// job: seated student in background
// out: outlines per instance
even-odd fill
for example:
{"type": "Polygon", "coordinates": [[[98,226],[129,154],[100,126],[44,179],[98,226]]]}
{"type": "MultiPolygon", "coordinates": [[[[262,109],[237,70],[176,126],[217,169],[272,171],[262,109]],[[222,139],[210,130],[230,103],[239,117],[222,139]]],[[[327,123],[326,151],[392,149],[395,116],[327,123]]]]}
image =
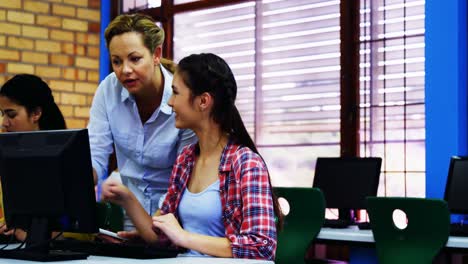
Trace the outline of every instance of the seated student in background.
{"type": "MultiPolygon", "coordinates": [[[[159,209],[158,204],[159,199],[167,190],[172,167],[178,154],[184,146],[196,142],[194,131],[175,128],[175,115],[167,102],[173,93],[171,87],[175,63],[162,58],[162,45],[164,38],[164,31],[156,25],[154,20],[147,16],[139,14],[124,14],[118,16],[109,24],[104,33],[113,71],[99,84],[90,110],[89,133],[93,167],[95,175],[95,182],[100,184],[108,175],[107,171],[109,158],[115,145],[117,164],[123,184],[131,191],[148,214],[153,214],[159,209]]],[[[125,221],[125,230],[134,230],[131,221],[125,221]]]]}
{"type": "Polygon", "coordinates": [[[224,60],[213,54],[190,55],[181,60],[175,73],[172,87],[173,94],[168,103],[172,107],[176,117],[175,125],[179,128],[188,128],[193,130],[199,139],[198,143],[185,147],[177,159],[172,172],[169,188],[160,210],[151,218],[139,204],[136,198],[127,188],[115,182],[107,182],[103,187],[102,198],[118,204],[124,207],[137,228],[136,232],[119,232],[120,235],[130,238],[137,235],[150,243],[163,240],[168,238],[175,245],[189,249],[188,255],[207,255],[221,257],[252,258],[274,260],[276,245],[276,236],[275,215],[280,215],[276,199],[273,195],[268,171],[245,127],[235,104],[237,86],[232,71],[224,60]]]}
{"type": "MultiPolygon", "coordinates": [[[[28,131],[65,129],[66,125],[63,115],[55,102],[50,87],[40,78],[34,75],[26,74],[19,74],[8,80],[0,89],[0,112],[2,119],[2,132],[15,132],[28,131]]],[[[15,232],[15,237],[19,240],[23,241],[26,236],[26,231],[19,229],[13,230],[8,230],[3,218],[3,220],[0,224],[0,234],[11,235],[15,232]]],[[[0,205],[3,216],[3,200],[0,199],[0,205]]]]}

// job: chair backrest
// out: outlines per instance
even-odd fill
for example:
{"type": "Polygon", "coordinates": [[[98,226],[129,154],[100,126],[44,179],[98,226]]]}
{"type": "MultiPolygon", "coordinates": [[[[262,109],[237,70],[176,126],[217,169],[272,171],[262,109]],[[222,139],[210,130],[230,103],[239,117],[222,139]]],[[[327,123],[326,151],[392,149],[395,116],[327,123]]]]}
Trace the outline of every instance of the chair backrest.
{"type": "Polygon", "coordinates": [[[410,263],[414,264],[421,263],[431,263],[440,250],[447,242],[449,235],[450,216],[447,204],[444,200],[432,199],[400,197],[367,197],[368,212],[372,230],[376,244],[377,252],[379,263],[384,264],[396,263],[401,264],[410,263]],[[395,224],[393,218],[394,211],[398,209],[406,213],[407,223],[406,228],[402,229],[398,228],[395,224]]]}
{"type": "Polygon", "coordinates": [[[97,214],[97,219],[98,227],[111,231],[115,232],[122,231],[123,229],[124,216],[123,215],[123,209],[119,206],[115,204],[107,202],[96,202],[97,214]]]}
{"type": "Polygon", "coordinates": [[[287,264],[298,263],[304,263],[304,259],[305,253],[311,242],[318,234],[323,224],[325,216],[325,201],[322,192],[317,188],[301,188],[275,187],[274,191],[278,198],[283,198],[287,200],[289,204],[289,213],[284,218],[284,222],[283,229],[278,232],[278,243],[275,262],[276,264],[289,263],[287,264]]]}

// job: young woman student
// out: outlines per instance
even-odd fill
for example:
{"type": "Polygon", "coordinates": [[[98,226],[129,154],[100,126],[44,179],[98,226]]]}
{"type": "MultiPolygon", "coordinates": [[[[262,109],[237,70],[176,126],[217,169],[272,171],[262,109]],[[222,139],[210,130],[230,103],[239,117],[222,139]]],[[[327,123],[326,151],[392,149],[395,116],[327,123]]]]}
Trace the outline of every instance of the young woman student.
{"type": "Polygon", "coordinates": [[[276,234],[275,216],[280,216],[276,199],[273,195],[268,170],[257,150],[244,125],[235,104],[237,85],[231,69],[223,59],[213,54],[200,54],[189,56],[181,60],[175,73],[172,86],[173,94],[167,102],[175,114],[175,127],[182,129],[192,129],[198,137],[198,143],[185,147],[175,162],[169,183],[169,188],[159,211],[152,217],[139,205],[137,197],[127,188],[117,182],[107,182],[103,187],[102,198],[124,206],[136,227],[136,232],[120,232],[119,234],[129,238],[136,235],[150,243],[169,239],[175,245],[189,249],[188,256],[203,255],[220,257],[251,258],[273,260],[275,256],[276,244],[276,234]]]}
{"type": "MultiPolygon", "coordinates": [[[[64,118],[60,110],[56,104],[50,88],[42,79],[34,75],[26,74],[20,74],[13,77],[3,84],[0,90],[0,112],[2,119],[2,124],[1,128],[2,132],[19,132],[28,131],[65,129],[66,126],[64,118]]],[[[0,220],[0,234],[11,235],[15,232],[15,237],[22,242],[26,236],[26,232],[20,229],[13,230],[8,230],[3,217],[3,200],[0,198],[0,204],[2,216],[0,220]]]]}

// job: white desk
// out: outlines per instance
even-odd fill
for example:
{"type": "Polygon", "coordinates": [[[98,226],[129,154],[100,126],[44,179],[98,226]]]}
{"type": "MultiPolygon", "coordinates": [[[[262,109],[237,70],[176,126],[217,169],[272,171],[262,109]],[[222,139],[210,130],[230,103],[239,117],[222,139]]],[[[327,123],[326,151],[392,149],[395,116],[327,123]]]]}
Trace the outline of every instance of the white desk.
{"type": "MultiPolygon", "coordinates": [[[[255,260],[240,259],[224,258],[215,258],[193,257],[184,257],[161,259],[143,259],[145,260],[138,259],[118,258],[99,256],[90,256],[85,260],[78,260],[64,261],[48,262],[54,264],[145,264],[149,263],[154,264],[218,264],[275,264],[271,261],[255,260]]],[[[42,262],[35,262],[22,260],[10,259],[0,259],[0,264],[19,264],[40,263],[42,262]]]]}
{"type": "MultiPolygon", "coordinates": [[[[225,258],[203,257],[185,257],[153,259],[137,259],[123,258],[100,256],[95,256],[91,255],[87,259],[83,260],[53,261],[48,263],[55,264],[124,264],[144,264],[148,263],[155,264],[225,264],[274,264],[274,261],[259,260],[243,259],[225,258]]],[[[40,262],[23,260],[0,258],[0,264],[11,264],[42,263],[44,262],[40,262]]],[[[7,247],[7,249],[12,249],[16,248],[20,244],[12,244],[7,247]]]]}
{"type": "MultiPolygon", "coordinates": [[[[356,226],[352,226],[347,228],[342,229],[326,228],[322,228],[316,239],[335,241],[352,242],[371,243],[375,243],[372,232],[371,230],[361,230],[356,226]]],[[[464,237],[450,236],[446,245],[446,248],[468,248],[468,237],[464,237]]]]}

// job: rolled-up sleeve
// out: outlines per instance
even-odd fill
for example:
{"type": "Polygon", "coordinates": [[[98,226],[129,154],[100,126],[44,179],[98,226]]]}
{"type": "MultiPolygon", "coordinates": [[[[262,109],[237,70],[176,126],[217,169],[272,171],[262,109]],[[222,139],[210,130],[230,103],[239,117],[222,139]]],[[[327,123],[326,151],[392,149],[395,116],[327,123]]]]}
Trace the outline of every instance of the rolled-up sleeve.
{"type": "Polygon", "coordinates": [[[88,126],[89,137],[92,160],[92,167],[96,170],[98,177],[98,182],[100,182],[107,177],[107,171],[109,156],[113,150],[112,143],[113,145],[113,139],[109,124],[105,101],[106,97],[105,92],[106,85],[109,85],[109,81],[107,77],[99,86],[94,97],[90,112],[90,120],[88,126]]]}
{"type": "Polygon", "coordinates": [[[231,241],[231,245],[233,256],[237,258],[249,258],[274,260],[277,245],[276,238],[276,231],[273,202],[268,172],[265,165],[262,160],[259,158],[246,161],[249,164],[244,164],[241,173],[242,220],[240,229],[238,233],[228,235],[228,239],[231,241]]]}

